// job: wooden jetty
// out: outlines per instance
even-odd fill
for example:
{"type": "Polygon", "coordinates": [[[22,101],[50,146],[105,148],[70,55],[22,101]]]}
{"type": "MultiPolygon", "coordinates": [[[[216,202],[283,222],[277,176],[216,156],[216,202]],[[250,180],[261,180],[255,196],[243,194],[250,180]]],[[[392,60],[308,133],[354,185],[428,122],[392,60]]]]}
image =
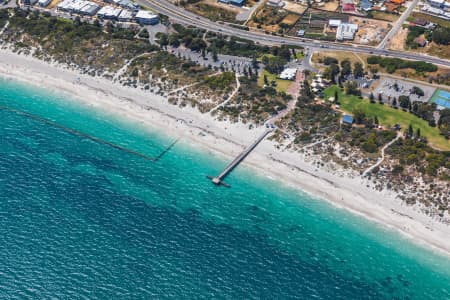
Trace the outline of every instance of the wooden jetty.
{"type": "Polygon", "coordinates": [[[268,129],[256,140],[242,152],[232,161],[231,161],[227,166],[219,175],[215,177],[211,176],[207,176],[214,184],[218,185],[222,185],[226,187],[230,187],[229,185],[223,182],[223,179],[236,167],[253,151],[260,142],[266,138],[268,134],[269,134],[274,130],[272,129],[268,129]]]}

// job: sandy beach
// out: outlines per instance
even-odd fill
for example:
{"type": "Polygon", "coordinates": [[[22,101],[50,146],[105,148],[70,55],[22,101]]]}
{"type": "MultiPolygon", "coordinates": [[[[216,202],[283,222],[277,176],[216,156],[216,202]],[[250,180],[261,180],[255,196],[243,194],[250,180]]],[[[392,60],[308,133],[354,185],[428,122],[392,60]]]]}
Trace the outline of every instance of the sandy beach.
{"type": "MultiPolygon", "coordinates": [[[[248,129],[248,125],[216,121],[208,114],[202,114],[196,110],[188,107],[182,109],[168,103],[166,98],[138,89],[126,87],[102,78],[96,78],[86,75],[80,75],[77,71],[44,62],[28,56],[19,55],[6,50],[0,50],[0,76],[24,82],[35,86],[64,92],[86,105],[144,125],[151,130],[162,130],[170,136],[179,137],[186,145],[199,147],[214,154],[230,159],[239,153],[243,148],[252,143],[266,128],[248,129]]],[[[302,154],[277,149],[272,141],[264,140],[243,164],[258,170],[260,174],[277,179],[283,184],[296,188],[365,217],[378,223],[395,229],[419,244],[424,245],[450,256],[450,227],[423,213],[415,206],[408,206],[397,199],[395,192],[374,190],[372,183],[356,174],[341,170],[329,171],[306,162],[302,154]]]]}

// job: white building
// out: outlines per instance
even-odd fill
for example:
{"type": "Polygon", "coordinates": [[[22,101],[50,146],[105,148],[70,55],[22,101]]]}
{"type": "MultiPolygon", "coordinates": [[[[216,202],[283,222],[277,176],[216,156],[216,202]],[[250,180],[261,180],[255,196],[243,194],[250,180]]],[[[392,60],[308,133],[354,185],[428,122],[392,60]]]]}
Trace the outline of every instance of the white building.
{"type": "Polygon", "coordinates": [[[330,19],[328,23],[328,26],[331,28],[336,28],[341,24],[341,20],[337,19],[330,19]]]}
{"type": "Polygon", "coordinates": [[[117,8],[115,8],[111,6],[103,6],[97,13],[98,17],[106,19],[118,19],[119,16],[122,10],[123,9],[117,8]]]}
{"type": "Polygon", "coordinates": [[[445,1],[443,6],[445,11],[450,11],[450,1],[445,1]]]}
{"type": "Polygon", "coordinates": [[[158,15],[148,11],[143,10],[139,10],[135,17],[136,21],[141,24],[150,25],[154,25],[158,23],[159,21],[159,17],[158,15]]]}
{"type": "Polygon", "coordinates": [[[358,31],[358,25],[356,24],[346,23],[342,23],[338,26],[336,34],[336,39],[340,41],[345,40],[353,40],[356,32],[358,31]]]}
{"type": "Polygon", "coordinates": [[[128,22],[132,20],[133,18],[133,13],[129,10],[124,9],[119,15],[118,18],[119,21],[124,22],[128,22]]]}
{"type": "Polygon", "coordinates": [[[40,7],[46,7],[50,4],[52,0],[39,0],[38,3],[40,7]]]}
{"type": "Polygon", "coordinates": [[[428,2],[429,2],[431,6],[439,8],[443,7],[445,0],[428,0],[428,2]]]}
{"type": "Polygon", "coordinates": [[[296,76],[297,70],[298,69],[292,68],[287,68],[283,70],[279,77],[280,79],[289,80],[294,80],[296,76]]]}
{"type": "Polygon", "coordinates": [[[286,4],[281,0],[268,0],[267,5],[274,7],[282,7],[286,4]]]}

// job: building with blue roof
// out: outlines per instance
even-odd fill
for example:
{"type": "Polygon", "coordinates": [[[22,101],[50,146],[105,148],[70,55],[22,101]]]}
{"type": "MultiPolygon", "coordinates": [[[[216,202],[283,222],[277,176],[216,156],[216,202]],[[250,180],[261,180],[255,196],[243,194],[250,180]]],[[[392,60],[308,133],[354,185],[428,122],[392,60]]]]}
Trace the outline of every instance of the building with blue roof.
{"type": "Polygon", "coordinates": [[[240,7],[244,5],[245,1],[246,0],[220,0],[218,1],[226,4],[231,4],[236,6],[240,6],[240,7]]]}
{"type": "Polygon", "coordinates": [[[373,4],[368,0],[361,0],[360,5],[361,9],[365,11],[369,11],[372,10],[373,4]]]}
{"type": "Polygon", "coordinates": [[[342,122],[344,124],[352,125],[354,120],[353,121],[353,117],[349,115],[343,115],[342,122]]]}

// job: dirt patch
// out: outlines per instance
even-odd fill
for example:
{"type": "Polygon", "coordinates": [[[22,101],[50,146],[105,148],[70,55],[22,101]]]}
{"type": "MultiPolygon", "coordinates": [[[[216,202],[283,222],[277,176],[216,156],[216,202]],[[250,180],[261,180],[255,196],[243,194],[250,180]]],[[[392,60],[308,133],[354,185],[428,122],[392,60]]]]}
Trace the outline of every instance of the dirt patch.
{"type": "Polygon", "coordinates": [[[332,1],[330,2],[325,2],[320,8],[320,9],[332,12],[336,12],[338,9],[339,5],[339,1],[332,1]]]}
{"type": "Polygon", "coordinates": [[[352,23],[357,24],[359,28],[358,32],[356,33],[354,42],[359,44],[370,45],[376,45],[381,42],[386,35],[390,28],[390,22],[383,21],[358,17],[350,17],[349,22],[352,23]]]}
{"type": "Polygon", "coordinates": [[[406,28],[400,28],[400,29],[397,33],[391,40],[388,44],[388,48],[392,50],[397,50],[401,51],[405,50],[405,44],[408,33],[408,29],[406,28]]]}
{"type": "Polygon", "coordinates": [[[286,24],[292,26],[299,20],[300,16],[295,14],[289,14],[280,22],[286,24]]]}
{"type": "Polygon", "coordinates": [[[362,66],[367,66],[367,55],[363,54],[356,54],[352,52],[338,52],[322,51],[320,52],[315,52],[312,57],[311,60],[317,67],[317,64],[322,64],[324,58],[326,57],[330,57],[335,58],[340,62],[346,59],[350,61],[353,66],[356,62],[362,63],[364,65],[362,66]]]}
{"type": "Polygon", "coordinates": [[[60,2],[60,0],[52,0],[52,1],[47,7],[47,9],[51,9],[57,6],[60,2]]]}
{"type": "Polygon", "coordinates": [[[235,7],[221,3],[211,0],[205,0],[186,6],[186,9],[197,14],[215,21],[234,22],[236,18],[236,15],[241,11],[235,7]]]}
{"type": "Polygon", "coordinates": [[[374,19],[388,21],[388,22],[392,22],[396,21],[399,17],[400,16],[395,14],[383,12],[377,11],[372,11],[371,14],[374,19]]]}
{"type": "Polygon", "coordinates": [[[307,7],[305,6],[300,5],[300,4],[289,1],[285,1],[285,5],[283,8],[291,12],[297,13],[297,14],[301,15],[306,11],[307,7]]]}
{"type": "Polygon", "coordinates": [[[228,11],[236,13],[236,14],[241,12],[244,11],[243,9],[236,6],[231,5],[219,2],[215,0],[203,0],[200,2],[210,6],[219,8],[224,9],[228,11]]]}

